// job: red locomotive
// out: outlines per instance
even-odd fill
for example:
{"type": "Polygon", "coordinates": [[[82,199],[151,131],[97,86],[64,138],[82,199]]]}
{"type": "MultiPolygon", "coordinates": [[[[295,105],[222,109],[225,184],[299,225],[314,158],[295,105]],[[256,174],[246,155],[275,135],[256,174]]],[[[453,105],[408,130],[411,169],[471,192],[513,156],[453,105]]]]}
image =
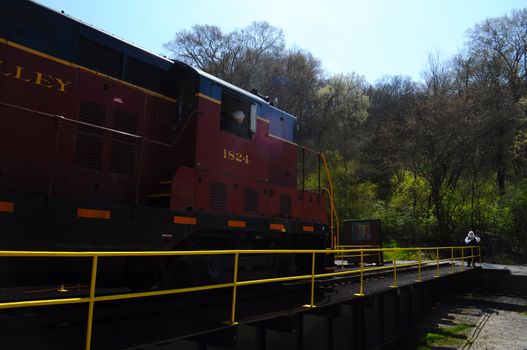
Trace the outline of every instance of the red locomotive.
{"type": "MultiPolygon", "coordinates": [[[[127,250],[313,248],[324,248],[328,239],[326,204],[322,192],[297,189],[297,155],[303,151],[295,142],[296,117],[274,107],[260,97],[180,62],[174,62],[145,51],[83,23],[32,2],[7,0],[0,14],[0,244],[0,250],[127,250]]],[[[126,268],[138,277],[146,265],[129,260],[126,268]]],[[[169,264],[181,268],[181,262],[173,261],[169,264]]],[[[278,263],[295,266],[286,260],[278,263]]]]}

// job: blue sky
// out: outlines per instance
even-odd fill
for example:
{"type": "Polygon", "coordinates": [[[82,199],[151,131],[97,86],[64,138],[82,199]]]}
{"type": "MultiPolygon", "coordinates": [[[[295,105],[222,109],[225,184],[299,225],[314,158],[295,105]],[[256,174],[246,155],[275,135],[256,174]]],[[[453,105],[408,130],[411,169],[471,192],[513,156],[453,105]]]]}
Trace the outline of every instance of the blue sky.
{"type": "Polygon", "coordinates": [[[67,14],[104,30],[155,53],[165,54],[162,44],[172,39],[175,33],[183,29],[189,29],[195,24],[218,25],[225,33],[242,28],[254,21],[267,21],[272,25],[283,29],[288,46],[307,50],[320,59],[325,70],[330,73],[359,73],[372,83],[384,75],[404,75],[419,80],[427,62],[429,53],[439,53],[440,57],[449,58],[461,49],[466,39],[466,31],[486,18],[509,14],[512,10],[527,7],[527,0],[327,0],[323,1],[299,0],[265,0],[261,1],[239,0],[89,0],[35,0],[57,11],[64,10],[67,14]]]}

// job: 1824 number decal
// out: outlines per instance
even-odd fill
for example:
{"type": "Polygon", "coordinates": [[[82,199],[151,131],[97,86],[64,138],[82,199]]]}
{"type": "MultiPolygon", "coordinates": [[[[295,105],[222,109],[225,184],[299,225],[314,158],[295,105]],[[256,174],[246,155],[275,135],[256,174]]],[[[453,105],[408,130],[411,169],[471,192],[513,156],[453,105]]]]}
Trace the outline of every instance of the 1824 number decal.
{"type": "Polygon", "coordinates": [[[244,154],[231,150],[224,148],[223,151],[223,158],[232,161],[238,162],[244,164],[249,164],[249,156],[248,154],[244,154]]]}

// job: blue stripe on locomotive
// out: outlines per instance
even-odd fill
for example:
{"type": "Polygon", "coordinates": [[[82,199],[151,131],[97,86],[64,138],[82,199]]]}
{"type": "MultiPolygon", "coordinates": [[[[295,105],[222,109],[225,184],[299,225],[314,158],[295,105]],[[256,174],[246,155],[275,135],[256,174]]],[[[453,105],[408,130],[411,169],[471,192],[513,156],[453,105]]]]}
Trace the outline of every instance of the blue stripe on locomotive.
{"type": "Polygon", "coordinates": [[[270,121],[269,132],[270,134],[295,143],[297,117],[296,117],[274,107],[270,105],[264,100],[258,96],[246,91],[220,79],[202,71],[196,70],[200,77],[199,79],[200,83],[199,92],[216,100],[221,101],[221,97],[222,89],[226,89],[249,101],[257,106],[257,115],[270,121]]]}
{"type": "Polygon", "coordinates": [[[269,132],[272,135],[288,140],[292,142],[296,142],[296,132],[297,118],[289,114],[274,107],[269,105],[266,105],[262,107],[261,115],[270,121],[269,132]]]}

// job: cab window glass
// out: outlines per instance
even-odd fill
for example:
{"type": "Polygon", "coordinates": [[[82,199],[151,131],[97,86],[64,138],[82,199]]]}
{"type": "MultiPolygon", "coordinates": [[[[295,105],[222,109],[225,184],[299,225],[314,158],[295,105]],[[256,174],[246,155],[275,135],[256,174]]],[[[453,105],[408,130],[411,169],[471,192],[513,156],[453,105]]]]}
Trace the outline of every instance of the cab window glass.
{"type": "Polygon", "coordinates": [[[221,130],[239,137],[249,139],[251,138],[250,125],[250,118],[251,104],[232,93],[226,91],[222,91],[221,101],[220,124],[221,130]]]}

